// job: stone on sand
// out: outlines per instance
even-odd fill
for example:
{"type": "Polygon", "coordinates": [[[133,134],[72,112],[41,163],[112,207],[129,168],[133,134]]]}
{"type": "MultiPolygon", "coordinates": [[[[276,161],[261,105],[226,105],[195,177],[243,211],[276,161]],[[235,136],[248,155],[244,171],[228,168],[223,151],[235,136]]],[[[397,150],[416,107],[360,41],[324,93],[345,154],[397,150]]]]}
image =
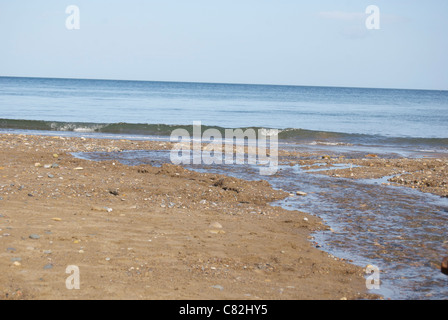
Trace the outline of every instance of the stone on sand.
{"type": "Polygon", "coordinates": [[[209,227],[213,229],[221,229],[223,228],[221,224],[218,222],[213,222],[209,227]]]}
{"type": "Polygon", "coordinates": [[[109,213],[113,211],[113,209],[108,207],[105,207],[93,206],[91,210],[93,211],[108,212],[109,212],[109,213]]]}
{"type": "Polygon", "coordinates": [[[448,257],[444,258],[444,259],[442,263],[441,270],[443,274],[448,275],[448,257]]]}

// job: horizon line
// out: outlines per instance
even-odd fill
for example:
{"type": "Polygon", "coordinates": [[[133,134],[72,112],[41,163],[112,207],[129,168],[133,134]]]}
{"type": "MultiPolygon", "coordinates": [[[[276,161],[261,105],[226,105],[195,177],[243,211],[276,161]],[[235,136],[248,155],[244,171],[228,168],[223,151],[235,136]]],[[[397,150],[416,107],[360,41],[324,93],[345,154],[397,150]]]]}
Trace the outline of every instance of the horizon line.
{"type": "Polygon", "coordinates": [[[404,90],[427,91],[448,91],[448,89],[430,89],[414,88],[372,87],[366,87],[327,85],[317,86],[319,85],[281,84],[253,83],[223,82],[188,81],[161,80],[136,80],[124,79],[90,78],[80,78],[58,77],[27,76],[8,76],[0,75],[0,78],[17,78],[40,79],[69,80],[82,80],[105,81],[112,81],[135,82],[148,82],[177,83],[200,84],[234,85],[259,86],[269,86],[292,87],[310,87],[333,88],[358,89],[368,89],[391,90],[404,90]]]}

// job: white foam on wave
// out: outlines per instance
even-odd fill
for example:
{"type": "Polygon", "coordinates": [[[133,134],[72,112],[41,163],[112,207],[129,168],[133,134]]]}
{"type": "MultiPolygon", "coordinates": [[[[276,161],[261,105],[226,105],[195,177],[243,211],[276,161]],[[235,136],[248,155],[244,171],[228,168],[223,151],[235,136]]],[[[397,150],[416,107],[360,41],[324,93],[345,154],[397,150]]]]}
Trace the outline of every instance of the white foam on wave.
{"type": "Polygon", "coordinates": [[[266,136],[276,136],[282,132],[282,130],[276,129],[263,129],[265,128],[261,129],[260,130],[261,135],[266,136]]]}
{"type": "Polygon", "coordinates": [[[86,133],[95,132],[95,129],[93,128],[76,128],[72,130],[75,132],[79,132],[86,133]]]}
{"type": "Polygon", "coordinates": [[[317,145],[334,146],[352,146],[354,145],[350,143],[336,142],[331,142],[317,141],[313,141],[308,144],[310,145],[317,145]]]}
{"type": "Polygon", "coordinates": [[[69,123],[62,125],[59,123],[51,123],[50,126],[52,130],[57,131],[70,131],[82,133],[93,133],[104,127],[103,125],[83,126],[78,125],[80,124],[70,123],[69,123]]]}

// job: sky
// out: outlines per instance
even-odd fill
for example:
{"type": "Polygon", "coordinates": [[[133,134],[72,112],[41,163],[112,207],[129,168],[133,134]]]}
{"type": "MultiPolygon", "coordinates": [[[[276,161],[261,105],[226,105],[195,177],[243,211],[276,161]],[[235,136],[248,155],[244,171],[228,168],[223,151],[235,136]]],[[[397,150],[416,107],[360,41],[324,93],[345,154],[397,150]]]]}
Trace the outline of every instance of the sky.
{"type": "Polygon", "coordinates": [[[324,86],[393,88],[448,90],[448,0],[317,0],[313,1],[287,0],[57,0],[0,0],[0,76],[141,80],[324,86]],[[368,30],[365,22],[369,15],[364,12],[369,5],[376,5],[380,10],[380,29],[368,30]],[[79,7],[80,29],[70,30],[66,26],[66,8],[71,5],[79,7]]]}

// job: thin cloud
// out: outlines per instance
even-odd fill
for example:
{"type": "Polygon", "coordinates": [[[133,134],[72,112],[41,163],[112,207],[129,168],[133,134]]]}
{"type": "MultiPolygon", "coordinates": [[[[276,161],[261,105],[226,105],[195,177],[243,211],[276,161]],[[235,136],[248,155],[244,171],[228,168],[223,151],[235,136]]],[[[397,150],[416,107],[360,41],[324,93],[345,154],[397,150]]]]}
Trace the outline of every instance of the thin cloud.
{"type": "MultiPolygon", "coordinates": [[[[370,14],[363,12],[355,12],[333,11],[329,11],[327,12],[319,12],[318,15],[321,18],[329,20],[343,21],[352,22],[356,22],[365,20],[370,14]]],[[[408,18],[401,16],[381,13],[381,21],[389,24],[396,23],[404,23],[410,21],[408,18]]]]}
{"type": "Polygon", "coordinates": [[[337,11],[334,11],[330,12],[319,12],[318,15],[320,17],[326,19],[344,21],[358,21],[366,18],[366,14],[362,12],[349,12],[337,11]]]}

